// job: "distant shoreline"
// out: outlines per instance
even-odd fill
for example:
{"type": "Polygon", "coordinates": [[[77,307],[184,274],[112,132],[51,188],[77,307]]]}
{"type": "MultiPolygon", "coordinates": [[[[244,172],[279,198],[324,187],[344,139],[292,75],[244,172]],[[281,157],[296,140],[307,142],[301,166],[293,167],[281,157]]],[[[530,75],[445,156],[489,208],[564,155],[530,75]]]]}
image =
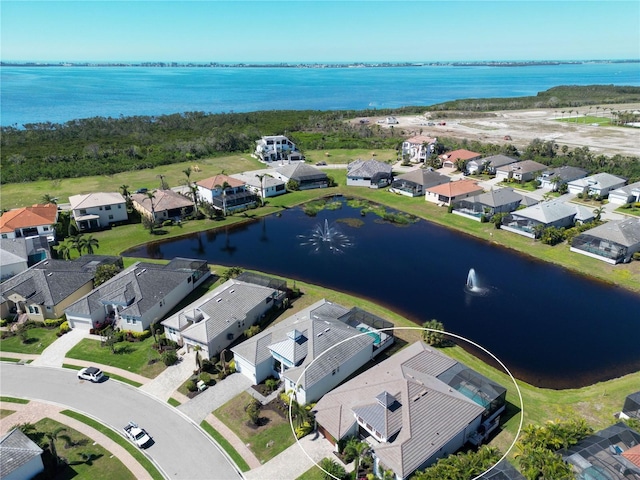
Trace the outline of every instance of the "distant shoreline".
{"type": "Polygon", "coordinates": [[[623,59],[621,60],[578,60],[558,61],[554,60],[542,61],[473,61],[463,62],[459,61],[451,62],[336,62],[322,63],[307,62],[289,63],[285,62],[275,63],[261,63],[245,62],[231,63],[209,62],[62,62],[4,61],[0,62],[0,67],[144,67],[167,68],[381,68],[404,67],[437,67],[441,66],[466,67],[511,67],[572,65],[602,63],[640,63],[640,59],[623,59]]]}

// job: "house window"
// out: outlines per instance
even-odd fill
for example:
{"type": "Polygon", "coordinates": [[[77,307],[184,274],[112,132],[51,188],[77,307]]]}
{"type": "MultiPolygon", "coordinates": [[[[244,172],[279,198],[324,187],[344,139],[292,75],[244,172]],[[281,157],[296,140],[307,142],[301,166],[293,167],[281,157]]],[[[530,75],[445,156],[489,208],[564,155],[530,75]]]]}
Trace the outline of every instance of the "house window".
{"type": "Polygon", "coordinates": [[[108,206],[105,206],[105,210],[111,210],[111,206],[110,205],[106,205],[108,206]]]}
{"type": "Polygon", "coordinates": [[[113,218],[113,215],[109,215],[109,220],[113,220],[114,216],[113,218]]]}
{"type": "Polygon", "coordinates": [[[86,215],[87,212],[86,209],[80,209],[79,211],[81,215],[86,215]]]}
{"type": "Polygon", "coordinates": [[[28,307],[29,313],[34,313],[33,307],[30,305],[28,307]]]}
{"type": "Polygon", "coordinates": [[[43,231],[48,231],[49,229],[49,227],[48,226],[44,226],[43,229],[43,231]]]}
{"type": "Polygon", "coordinates": [[[2,234],[1,238],[6,239],[8,238],[7,234],[2,234]]]}
{"type": "Polygon", "coordinates": [[[160,307],[163,307],[164,303],[164,302],[162,299],[160,302],[160,307]]]}
{"type": "Polygon", "coordinates": [[[102,205],[101,207],[100,205],[99,210],[102,211],[103,209],[102,205]]]}
{"type": "Polygon", "coordinates": [[[118,209],[121,209],[122,207],[122,205],[120,204],[118,204],[118,209]]]}

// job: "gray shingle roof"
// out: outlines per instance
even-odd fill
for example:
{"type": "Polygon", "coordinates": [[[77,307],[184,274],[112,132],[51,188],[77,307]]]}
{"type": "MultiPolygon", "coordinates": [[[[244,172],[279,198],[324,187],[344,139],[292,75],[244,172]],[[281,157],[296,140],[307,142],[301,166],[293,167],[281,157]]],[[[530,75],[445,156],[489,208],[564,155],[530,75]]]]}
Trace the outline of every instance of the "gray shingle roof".
{"type": "Polygon", "coordinates": [[[493,155],[495,156],[490,156],[483,159],[490,167],[497,168],[506,165],[514,163],[518,161],[517,159],[503,155],[493,155]]]}
{"type": "Polygon", "coordinates": [[[498,171],[511,171],[519,173],[527,173],[545,170],[546,166],[545,165],[535,161],[531,160],[525,160],[519,162],[508,164],[497,168],[498,171]]]}
{"type": "Polygon", "coordinates": [[[565,183],[574,180],[587,176],[588,172],[584,170],[577,167],[569,166],[563,166],[551,169],[546,171],[542,173],[542,176],[550,180],[557,177],[565,183]]]}
{"type": "Polygon", "coordinates": [[[544,224],[548,224],[571,216],[575,216],[577,212],[575,205],[570,205],[560,201],[550,201],[546,202],[542,202],[527,208],[514,212],[513,215],[518,217],[531,219],[540,222],[544,224]]]}
{"type": "Polygon", "coordinates": [[[610,221],[586,231],[581,234],[612,241],[618,244],[629,247],[640,243],[640,218],[630,218],[620,221],[610,221]]]}
{"type": "Polygon", "coordinates": [[[280,174],[287,178],[297,180],[304,180],[323,179],[327,178],[327,174],[321,170],[310,165],[300,162],[287,165],[276,170],[280,174]]]}
{"type": "Polygon", "coordinates": [[[490,207],[496,207],[522,201],[522,196],[510,188],[500,188],[498,189],[493,189],[487,192],[472,197],[467,201],[469,201],[490,207]]]}
{"type": "Polygon", "coordinates": [[[397,177],[394,183],[401,181],[407,181],[422,185],[426,189],[438,185],[450,182],[451,181],[450,177],[441,174],[433,170],[419,168],[417,169],[397,177]]]}
{"type": "Polygon", "coordinates": [[[124,204],[126,201],[124,197],[118,192],[97,192],[81,195],[73,195],[69,197],[69,202],[73,210],[78,209],[82,209],[109,205],[124,204]]]}
{"type": "Polygon", "coordinates": [[[569,181],[569,185],[577,186],[590,187],[601,188],[599,189],[608,188],[626,182],[624,178],[615,176],[611,174],[607,173],[599,173],[588,177],[581,178],[570,182],[569,181]]]}
{"type": "Polygon", "coordinates": [[[40,447],[21,431],[17,429],[13,429],[0,439],[0,477],[3,478],[9,475],[16,470],[31,461],[33,458],[41,455],[43,451],[40,447]]]}
{"type": "Polygon", "coordinates": [[[628,195],[634,192],[640,191],[640,182],[636,182],[616,189],[610,192],[610,194],[623,194],[628,195]]]}
{"type": "Polygon", "coordinates": [[[392,171],[392,166],[386,163],[376,160],[371,159],[366,161],[361,160],[357,160],[348,164],[347,169],[347,177],[355,177],[370,178],[379,173],[391,175],[392,171]]]}

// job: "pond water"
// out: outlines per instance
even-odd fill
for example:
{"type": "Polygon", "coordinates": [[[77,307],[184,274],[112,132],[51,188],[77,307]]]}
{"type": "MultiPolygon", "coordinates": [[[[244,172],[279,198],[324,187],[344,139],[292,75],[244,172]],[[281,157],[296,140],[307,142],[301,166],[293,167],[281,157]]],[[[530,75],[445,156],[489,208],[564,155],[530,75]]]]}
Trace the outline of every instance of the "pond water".
{"type": "Polygon", "coordinates": [[[343,204],[341,209],[322,209],[315,217],[309,216],[299,207],[240,226],[195,234],[185,238],[156,242],[125,252],[126,256],[167,259],[178,256],[205,259],[210,263],[247,268],[316,284],[368,299],[385,306],[419,324],[431,319],[441,320],[447,331],[466,337],[491,351],[520,379],[537,386],[558,389],[584,386],[640,370],[640,296],[619,288],[611,286],[422,220],[407,226],[387,223],[371,212],[362,217],[359,209],[343,204]],[[474,282],[467,287],[471,268],[474,282]]]}

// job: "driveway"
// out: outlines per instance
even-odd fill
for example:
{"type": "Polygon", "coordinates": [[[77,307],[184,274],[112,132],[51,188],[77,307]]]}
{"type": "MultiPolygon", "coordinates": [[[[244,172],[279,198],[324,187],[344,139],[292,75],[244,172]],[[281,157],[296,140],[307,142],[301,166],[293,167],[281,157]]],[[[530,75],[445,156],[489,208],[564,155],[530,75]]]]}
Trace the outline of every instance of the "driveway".
{"type": "Polygon", "coordinates": [[[76,372],[63,369],[3,363],[1,369],[2,395],[39,400],[67,406],[72,409],[97,419],[120,433],[129,420],[136,421],[148,431],[155,443],[144,452],[156,463],[168,478],[191,480],[232,479],[243,479],[242,475],[216,445],[197,425],[176,409],[129,385],[111,380],[96,384],[77,380],[76,372]]]}

